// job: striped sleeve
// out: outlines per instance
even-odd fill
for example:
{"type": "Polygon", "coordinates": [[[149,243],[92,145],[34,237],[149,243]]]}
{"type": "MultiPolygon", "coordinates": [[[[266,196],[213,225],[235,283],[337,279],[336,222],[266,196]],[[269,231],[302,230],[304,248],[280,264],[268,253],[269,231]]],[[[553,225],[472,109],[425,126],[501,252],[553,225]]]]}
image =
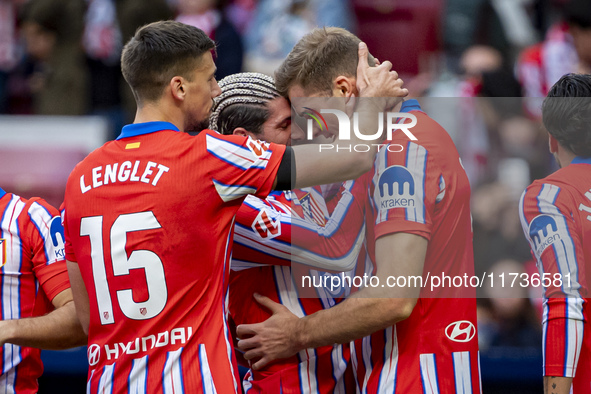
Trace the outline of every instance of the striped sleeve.
{"type": "Polygon", "coordinates": [[[364,239],[364,211],[367,192],[365,181],[347,181],[336,196],[327,204],[318,190],[311,188],[282,195],[281,202],[273,196],[264,200],[248,196],[239,211],[236,220],[232,269],[237,270],[263,265],[290,265],[295,262],[322,269],[342,271],[350,270],[355,264],[364,239]]]}
{"type": "Polygon", "coordinates": [[[519,204],[522,227],[538,266],[541,275],[550,274],[552,281],[551,285],[544,288],[543,322],[543,340],[544,376],[574,377],[575,375],[583,340],[584,305],[585,301],[581,296],[581,285],[579,281],[579,267],[583,254],[578,229],[569,208],[575,205],[568,191],[549,183],[536,182],[523,193],[519,204]]]}
{"type": "Polygon", "coordinates": [[[206,130],[205,135],[207,151],[214,159],[209,170],[216,190],[219,196],[225,203],[251,194],[264,198],[271,192],[286,146],[264,142],[240,136],[227,136],[206,130]]]}
{"type": "Polygon", "coordinates": [[[430,239],[432,228],[432,214],[440,188],[445,189],[444,181],[439,172],[433,169],[434,164],[426,148],[413,142],[408,142],[405,148],[405,154],[397,153],[389,153],[387,149],[382,149],[376,157],[374,168],[374,175],[371,186],[373,191],[372,207],[375,213],[375,235],[376,239],[384,235],[399,232],[412,233],[430,239]]]}
{"type": "Polygon", "coordinates": [[[29,247],[34,272],[49,300],[51,300],[62,291],[70,287],[65,261],[64,234],[61,218],[58,211],[43,200],[34,198],[28,201],[28,205],[21,215],[25,235],[30,243],[29,247]]]}

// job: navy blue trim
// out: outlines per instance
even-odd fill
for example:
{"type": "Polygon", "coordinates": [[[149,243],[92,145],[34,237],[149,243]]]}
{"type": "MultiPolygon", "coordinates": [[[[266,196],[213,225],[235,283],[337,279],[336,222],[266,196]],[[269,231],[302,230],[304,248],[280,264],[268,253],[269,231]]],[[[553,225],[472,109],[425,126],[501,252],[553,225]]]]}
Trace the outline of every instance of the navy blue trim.
{"type": "Polygon", "coordinates": [[[117,138],[117,140],[125,138],[132,137],[140,135],[147,134],[163,130],[169,130],[180,131],[175,125],[169,122],[159,121],[152,122],[147,122],[143,123],[131,124],[124,126],[121,133],[117,138]]]}
{"type": "Polygon", "coordinates": [[[586,158],[578,156],[574,158],[571,163],[574,164],[583,164],[581,163],[587,164],[591,164],[591,157],[586,158]]]}
{"type": "Polygon", "coordinates": [[[400,109],[401,112],[408,112],[417,110],[421,111],[422,110],[419,103],[416,99],[410,99],[404,101],[400,109]]]}
{"type": "Polygon", "coordinates": [[[8,194],[1,188],[0,189],[0,197],[1,199],[4,195],[8,194]]]}

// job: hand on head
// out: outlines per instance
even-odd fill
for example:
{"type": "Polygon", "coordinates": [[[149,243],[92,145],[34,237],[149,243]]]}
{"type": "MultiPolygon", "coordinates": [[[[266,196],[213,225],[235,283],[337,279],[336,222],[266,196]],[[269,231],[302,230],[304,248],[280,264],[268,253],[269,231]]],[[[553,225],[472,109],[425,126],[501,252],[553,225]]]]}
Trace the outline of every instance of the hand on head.
{"type": "Polygon", "coordinates": [[[388,61],[381,63],[376,59],[376,67],[371,67],[368,62],[369,52],[366,44],[362,42],[359,45],[359,60],[357,70],[356,82],[360,97],[383,97],[394,98],[390,106],[394,106],[399,100],[399,99],[408,95],[408,90],[402,87],[404,82],[399,77],[397,72],[392,70],[392,63],[388,61]]]}

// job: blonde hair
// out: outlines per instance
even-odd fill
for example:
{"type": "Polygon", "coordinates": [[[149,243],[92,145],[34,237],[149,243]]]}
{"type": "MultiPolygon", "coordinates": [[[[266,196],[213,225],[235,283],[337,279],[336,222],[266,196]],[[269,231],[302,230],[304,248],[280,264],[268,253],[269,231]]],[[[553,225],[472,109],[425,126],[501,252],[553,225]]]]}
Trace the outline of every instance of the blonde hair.
{"type": "MultiPolygon", "coordinates": [[[[355,77],[358,63],[358,46],[361,41],[358,37],[345,29],[334,27],[315,28],[303,37],[295,46],[275,73],[275,81],[277,89],[282,96],[287,97],[288,90],[293,86],[298,85],[302,87],[306,93],[331,92],[334,79],[340,75],[355,77]]],[[[374,66],[374,59],[370,54],[369,59],[370,66],[374,66]]]]}

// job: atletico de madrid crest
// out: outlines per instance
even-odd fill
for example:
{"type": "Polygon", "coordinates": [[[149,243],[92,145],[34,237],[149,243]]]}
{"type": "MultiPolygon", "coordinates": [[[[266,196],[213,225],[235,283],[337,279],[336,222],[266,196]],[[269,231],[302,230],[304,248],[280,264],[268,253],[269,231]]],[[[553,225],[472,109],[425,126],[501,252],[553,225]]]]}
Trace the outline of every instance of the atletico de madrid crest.
{"type": "Polygon", "coordinates": [[[6,264],[7,260],[6,255],[6,239],[4,239],[0,238],[0,267],[2,267],[6,264]]]}

